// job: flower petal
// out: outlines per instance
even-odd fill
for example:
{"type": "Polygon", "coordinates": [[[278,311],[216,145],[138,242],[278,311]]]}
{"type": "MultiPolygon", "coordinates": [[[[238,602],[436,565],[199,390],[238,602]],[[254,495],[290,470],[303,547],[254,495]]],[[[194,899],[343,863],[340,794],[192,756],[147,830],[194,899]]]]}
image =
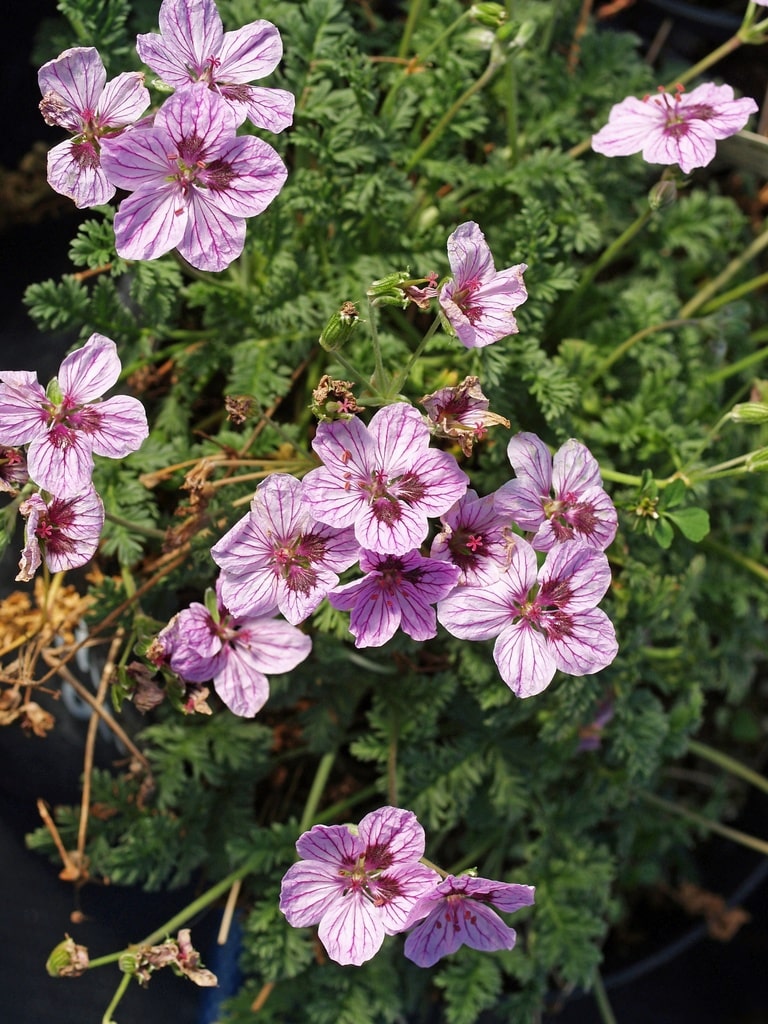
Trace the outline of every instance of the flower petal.
{"type": "Polygon", "coordinates": [[[115,342],[101,334],[93,333],[85,345],[66,356],[62,362],[58,375],[59,384],[63,395],[75,405],[81,405],[100,397],[115,384],[119,377],[121,366],[115,342]]]}
{"type": "Polygon", "coordinates": [[[550,683],[557,667],[555,657],[545,637],[529,625],[524,619],[509,626],[498,636],[494,649],[493,655],[501,677],[517,696],[523,698],[535,695],[543,691],[550,683]]]}

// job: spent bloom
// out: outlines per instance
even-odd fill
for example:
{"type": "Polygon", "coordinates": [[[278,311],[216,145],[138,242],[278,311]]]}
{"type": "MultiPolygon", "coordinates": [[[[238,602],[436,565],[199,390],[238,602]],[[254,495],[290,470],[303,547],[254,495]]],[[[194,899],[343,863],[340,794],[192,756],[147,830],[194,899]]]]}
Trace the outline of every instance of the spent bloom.
{"type": "Polygon", "coordinates": [[[150,97],[141,72],[126,72],[107,83],[105,67],[95,47],[78,47],[67,50],[41,68],[38,73],[38,81],[43,97],[39,107],[47,124],[63,127],[73,134],[72,138],[53,147],[48,154],[48,182],[55,191],[72,199],[80,209],[108,202],[115,192],[115,184],[108,179],[100,163],[100,141],[105,135],[113,136],[138,120],[150,104],[150,97]]]}
{"type": "Polygon", "coordinates": [[[430,552],[431,558],[455,564],[460,570],[460,584],[480,587],[494,581],[508,566],[512,547],[516,538],[511,534],[509,517],[501,512],[496,505],[493,496],[479,497],[475,491],[470,489],[450,510],[441,517],[442,529],[434,538],[430,552]]]}
{"type": "Polygon", "coordinates": [[[440,289],[439,302],[443,313],[461,343],[468,348],[484,347],[519,331],[513,312],[528,298],[523,279],[527,264],[519,264],[497,272],[491,251],[479,226],[473,222],[466,222],[458,227],[449,238],[447,245],[449,261],[453,278],[440,289]]]}
{"type": "Polygon", "coordinates": [[[28,445],[27,464],[29,476],[39,487],[61,498],[73,497],[90,488],[94,453],[111,458],[121,458],[138,449],[148,434],[147,418],[141,402],[129,396],[116,396],[101,402],[98,398],[117,382],[121,368],[115,342],[99,334],[93,334],[83,347],[66,356],[56,377],[45,391],[33,371],[0,371],[0,444],[28,445]]]}
{"type": "Polygon", "coordinates": [[[428,535],[428,517],[441,515],[466,492],[467,478],[450,454],[429,448],[430,433],[422,417],[413,406],[398,403],[381,408],[366,426],[357,418],[319,424],[312,446],[325,465],[308,473],[303,479],[304,497],[316,519],[338,528],[353,526],[360,547],[383,554],[404,554],[418,547],[428,535]]]}
{"type": "Polygon", "coordinates": [[[436,634],[436,615],[433,605],[451,592],[458,582],[460,571],[456,565],[421,556],[416,550],[400,555],[382,555],[363,549],[360,553],[360,568],[366,575],[361,579],[340,586],[328,596],[331,605],[340,610],[350,611],[350,630],[358,648],[380,646],[392,638],[398,628],[417,641],[432,639],[436,634]]]}
{"type": "Polygon", "coordinates": [[[425,847],[425,832],[412,812],[386,805],[366,815],[357,826],[337,825],[316,825],[298,839],[296,848],[302,860],[290,867],[281,882],[280,909],[294,928],[319,925],[318,936],[331,959],[340,964],[360,965],[373,957],[380,948],[385,936],[403,931],[411,911],[421,897],[433,889],[439,878],[434,870],[420,863],[425,847]]]}
{"type": "Polygon", "coordinates": [[[170,86],[180,90],[191,83],[202,82],[225,99],[236,114],[239,125],[247,118],[256,126],[278,133],[292,123],[295,97],[285,90],[248,85],[251,81],[265,77],[275,70],[282,57],[282,43],[278,29],[268,21],[258,20],[226,34],[214,0],[163,0],[159,14],[160,33],[140,34],[137,38],[137,51],[140,58],[170,86]]]}
{"type": "Polygon", "coordinates": [[[30,581],[44,558],[48,569],[53,573],[79,567],[87,563],[96,552],[105,517],[103,505],[97,492],[92,488],[78,496],[66,498],[54,497],[48,503],[36,492],[21,503],[19,510],[25,520],[25,540],[16,581],[30,581]]]}
{"type": "Polygon", "coordinates": [[[155,654],[186,682],[197,683],[212,680],[217,693],[233,713],[242,717],[253,717],[264,706],[269,694],[267,675],[291,671],[307,657],[311,649],[311,639],[294,626],[268,615],[233,616],[224,605],[218,587],[213,609],[197,602],[177,613],[156,639],[155,654]]]}
{"type": "Polygon", "coordinates": [[[27,483],[29,478],[26,463],[26,457],[21,449],[0,444],[0,490],[13,495],[17,493],[19,488],[27,483]]]}
{"type": "Polygon", "coordinates": [[[518,697],[537,695],[548,686],[557,670],[574,675],[593,674],[611,663],[618,650],[613,626],[606,614],[596,606],[610,584],[610,569],[605,554],[578,541],[566,541],[549,552],[541,569],[537,569],[536,553],[530,544],[518,537],[512,550],[509,568],[498,580],[484,587],[460,587],[438,604],[438,619],[451,634],[459,638],[479,641],[496,638],[493,656],[502,678],[518,697]]]}
{"type": "Polygon", "coordinates": [[[523,432],[512,437],[507,448],[508,457],[517,478],[501,486],[494,496],[497,508],[510,516],[521,529],[533,532],[532,544],[537,550],[548,551],[555,545],[567,540],[576,539],[603,551],[613,542],[617,528],[617,512],[610,497],[603,488],[598,461],[581,442],[569,438],[552,457],[546,444],[535,434],[523,432]]]}
{"type": "Polygon", "coordinates": [[[294,626],[306,619],[338,581],[338,573],[351,566],[357,559],[359,547],[351,528],[340,530],[315,522],[302,496],[302,483],[288,474],[273,474],[260,484],[252,500],[250,510],[211,550],[211,555],[222,571],[220,579],[222,599],[232,613],[240,615],[272,612],[277,608],[294,626]]]}
{"type": "Polygon", "coordinates": [[[517,932],[502,921],[494,909],[511,913],[534,903],[534,886],[502,882],[466,875],[456,876],[448,875],[433,891],[421,897],[411,913],[409,923],[420,922],[406,938],[404,955],[421,967],[431,967],[442,957],[455,952],[463,945],[482,951],[489,951],[514,948],[517,932]]]}
{"type": "Polygon", "coordinates": [[[463,453],[469,457],[476,441],[482,439],[491,425],[511,426],[506,418],[489,411],[489,401],[482,391],[478,376],[466,376],[460,385],[444,387],[424,397],[419,401],[427,411],[431,432],[437,437],[457,440],[463,453]]]}
{"type": "Polygon", "coordinates": [[[623,156],[641,152],[644,160],[650,163],[679,165],[684,174],[690,173],[694,168],[706,166],[715,156],[717,140],[733,135],[744,128],[749,116],[758,110],[755,100],[745,97],[736,100],[731,86],[703,83],[687,94],[680,85],[672,95],[660,87],[658,94],[638,99],[630,96],[612,107],[607,125],[592,137],[592,149],[606,156],[623,156]]]}
{"type": "Polygon", "coordinates": [[[102,164],[111,181],[133,193],[121,202],[114,221],[117,252],[127,259],[154,259],[175,248],[192,266],[205,271],[223,271],[243,250],[245,239],[245,219],[262,213],[283,187],[288,172],[276,151],[269,144],[251,136],[236,137],[237,115],[219,95],[200,85],[186,88],[169,97],[155,116],[153,126],[102,142],[102,164]]]}

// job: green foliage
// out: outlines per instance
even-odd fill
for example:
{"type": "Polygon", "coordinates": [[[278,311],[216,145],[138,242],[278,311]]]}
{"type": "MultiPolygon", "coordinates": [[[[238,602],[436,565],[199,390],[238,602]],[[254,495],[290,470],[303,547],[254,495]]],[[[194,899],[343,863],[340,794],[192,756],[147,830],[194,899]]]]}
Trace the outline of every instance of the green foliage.
{"type": "MultiPolygon", "coordinates": [[[[220,275],[194,273],[174,256],[131,264],[115,256],[111,209],[100,209],[79,228],[69,256],[82,273],[30,286],[25,299],[40,329],[106,333],[118,342],[124,370],[118,389],[141,395],[153,431],[139,453],[121,461],[98,458],[94,479],[108,513],[89,624],[131,600],[138,583],[174,565],[120,620],[134,656],[147,660],[151,631],[215,582],[210,545],[244,513],[254,487],[273,468],[301,474],[313,466],[311,394],[322,374],[373,373],[372,325],[388,372],[401,371],[432,321],[421,310],[366,307],[369,282],[408,267],[415,277],[450,272],[444,241],[459,223],[472,219],[483,227],[499,268],[525,262],[529,300],[515,313],[520,332],[484,350],[467,350],[438,330],[401,389],[409,400],[477,373],[493,409],[513,426],[495,428],[462,464],[478,492],[488,494],[511,477],[505,446],[515,430],[537,431],[554,449],[569,436],[583,440],[597,458],[619,512],[619,533],[609,552],[614,584],[602,605],[616,624],[621,652],[612,666],[595,676],[557,678],[544,693],[521,701],[501,682],[489,643],[459,642],[444,633],[421,645],[400,634],[379,651],[353,648],[346,616],[324,603],[302,627],[313,636],[313,654],[294,673],[270,679],[270,700],[256,722],[234,719],[211,692],[211,717],[162,705],[136,739],[151,764],[148,776],[95,771],[87,850],[92,874],[152,888],[182,885],[202,869],[213,882],[248,861],[243,907],[245,984],[223,1019],[246,1024],[257,996],[264,1024],[381,1024],[431,1015],[444,1024],[471,1024],[485,1013],[521,1022],[536,1019],[549,992],[589,985],[611,927],[642,886],[673,881],[695,837],[683,819],[667,820],[642,794],[701,803],[706,799],[668,771],[698,729],[714,743],[759,749],[757,684],[765,668],[767,481],[757,450],[768,445],[766,426],[734,423],[727,410],[749,398],[765,402],[766,383],[751,377],[762,361],[766,301],[746,285],[764,266],[742,258],[752,226],[719,177],[698,173],[592,276],[592,266],[647,209],[647,196],[660,174],[641,160],[570,152],[602,124],[619,95],[643,95],[656,84],[631,35],[587,27],[572,70],[565,63],[582,3],[517,0],[514,19],[533,23],[533,36],[482,89],[474,88],[489,63],[488,37],[451,26],[469,5],[452,0],[425,5],[401,54],[403,20],[342,0],[219,0],[226,28],[269,17],[281,30],[286,58],[268,82],[297,96],[295,127],[269,140],[287,161],[289,180],[269,210],[249,223],[244,256],[220,275]],[[485,955],[464,948],[428,972],[403,960],[401,938],[389,938],[375,959],[357,970],[329,963],[313,929],[291,929],[278,909],[279,882],[289,865],[320,758],[334,761],[314,819],[348,822],[389,801],[414,810],[427,831],[427,855],[444,869],[536,884],[536,906],[510,919],[520,935],[516,950],[485,955]],[[364,323],[338,356],[316,344],[323,326],[344,300],[358,303],[364,323]],[[580,749],[606,705],[613,711],[594,750],[580,749]],[[243,424],[227,420],[224,396],[248,400],[243,424]],[[448,125],[425,156],[414,154],[454,105],[448,125]],[[706,303],[695,300],[730,265],[734,274],[706,303]],[[717,299],[732,287],[737,301],[717,299]]],[[[148,0],[61,0],[75,33],[59,46],[98,45],[113,75],[124,69],[132,32],[153,29],[159,4],[148,0]]],[[[60,808],[55,817],[66,848],[76,848],[80,808],[60,808]]],[[[31,847],[57,857],[48,830],[30,836],[31,847]]],[[[706,812],[720,815],[731,794],[715,789],[706,812]]]]}

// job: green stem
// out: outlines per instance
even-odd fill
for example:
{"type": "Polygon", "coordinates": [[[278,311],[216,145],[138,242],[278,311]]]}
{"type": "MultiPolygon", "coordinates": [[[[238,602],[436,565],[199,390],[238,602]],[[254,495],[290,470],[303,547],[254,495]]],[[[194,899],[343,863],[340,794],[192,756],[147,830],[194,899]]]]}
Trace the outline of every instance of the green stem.
{"type": "Polygon", "coordinates": [[[372,382],[357,370],[349,360],[338,351],[334,351],[332,356],[344,369],[349,376],[375,398],[380,398],[384,397],[372,383],[372,382]]]}
{"type": "Polygon", "coordinates": [[[602,478],[609,481],[630,486],[635,486],[639,487],[643,484],[640,476],[627,474],[609,469],[605,468],[601,466],[600,470],[602,478]]]}
{"type": "Polygon", "coordinates": [[[768,583],[768,569],[761,563],[736,551],[731,547],[720,543],[711,538],[707,537],[700,544],[707,550],[713,551],[756,576],[764,582],[768,583]]]}
{"type": "Polygon", "coordinates": [[[600,1016],[604,1024],[617,1024],[617,1020],[612,1010],[602,978],[598,969],[595,968],[593,975],[594,994],[600,1016]]]}
{"type": "Polygon", "coordinates": [[[768,842],[751,835],[729,827],[687,809],[675,803],[649,793],[640,793],[641,797],[658,808],[673,814],[683,817],[708,831],[713,832],[746,847],[768,856],[768,842]]]}
{"type": "Polygon", "coordinates": [[[707,303],[702,311],[704,315],[708,315],[724,305],[739,298],[768,284],[768,273],[763,273],[721,295],[707,303]]]}
{"type": "Polygon", "coordinates": [[[488,84],[503,65],[504,61],[492,58],[482,74],[450,107],[412,155],[405,167],[406,173],[412,171],[437,143],[457,113],[474,95],[488,84]]]}
{"type": "Polygon", "coordinates": [[[700,308],[706,305],[721,288],[725,284],[749,261],[765,248],[768,244],[768,226],[748,245],[742,254],[729,262],[722,272],[696,293],[682,309],[679,314],[681,318],[689,317],[700,308]]]}
{"type": "Polygon", "coordinates": [[[437,316],[410,357],[404,369],[394,380],[390,392],[390,397],[397,395],[400,391],[414,365],[423,353],[428,343],[434,335],[440,325],[440,320],[437,316]]]}
{"type": "Polygon", "coordinates": [[[102,1018],[102,1024],[115,1024],[112,1019],[112,1014],[121,1000],[127,989],[131,979],[131,975],[125,973],[121,978],[120,982],[102,1018]]]}
{"type": "Polygon", "coordinates": [[[689,740],[689,751],[717,765],[727,772],[740,778],[764,792],[768,794],[768,778],[749,768],[738,761],[708,745],[695,740],[689,740]]]}
{"type": "MultiPolygon", "coordinates": [[[[381,117],[387,119],[391,114],[395,99],[399,90],[408,77],[410,68],[423,67],[429,57],[470,15],[470,10],[465,11],[424,49],[410,59],[403,73],[393,81],[381,107],[381,117]]],[[[411,43],[412,36],[421,14],[422,0],[412,0],[397,56],[400,61],[406,62],[411,43]]]]}
{"type": "MultiPolygon", "coordinates": [[[[575,290],[571,294],[558,314],[555,323],[560,324],[568,319],[582,298],[585,291],[600,272],[611,263],[621,252],[644,228],[653,216],[655,211],[648,205],[638,217],[609,245],[592,265],[587,268],[575,290]]],[[[681,318],[688,314],[681,312],[681,318]]]]}
{"type": "Polygon", "coordinates": [[[736,34],[692,66],[680,76],[666,86],[667,91],[673,90],[677,84],[686,84],[706,70],[738,49],[748,39],[742,38],[741,29],[736,34]]]}
{"type": "Polygon", "coordinates": [[[587,380],[589,386],[605,374],[607,370],[626,354],[636,343],[652,335],[666,330],[697,323],[696,319],[681,319],[677,318],[644,328],[631,336],[619,345],[600,363],[587,380]]]}
{"type": "Polygon", "coordinates": [[[319,763],[305,805],[299,827],[299,832],[303,833],[309,830],[315,820],[318,806],[321,799],[337,753],[332,751],[324,754],[319,763]]]}
{"type": "Polygon", "coordinates": [[[149,538],[160,539],[164,539],[166,535],[164,531],[154,528],[143,526],[132,521],[123,518],[105,510],[105,519],[132,532],[149,538]]]}
{"type": "Polygon", "coordinates": [[[375,381],[377,390],[380,394],[387,389],[388,376],[384,368],[376,320],[376,310],[371,304],[369,307],[369,324],[374,354],[374,375],[373,380],[375,381]]]}
{"type": "MultiPolygon", "coordinates": [[[[517,69],[514,57],[510,57],[506,69],[506,122],[507,142],[510,154],[510,162],[512,166],[517,164],[519,155],[518,148],[518,140],[519,134],[517,69]]],[[[515,0],[506,0],[505,8],[508,23],[511,23],[514,14],[515,0]]]]}
{"type": "Polygon", "coordinates": [[[733,363],[704,376],[703,379],[706,384],[715,383],[725,380],[745,370],[750,369],[757,364],[768,358],[768,346],[756,351],[733,363]]]}

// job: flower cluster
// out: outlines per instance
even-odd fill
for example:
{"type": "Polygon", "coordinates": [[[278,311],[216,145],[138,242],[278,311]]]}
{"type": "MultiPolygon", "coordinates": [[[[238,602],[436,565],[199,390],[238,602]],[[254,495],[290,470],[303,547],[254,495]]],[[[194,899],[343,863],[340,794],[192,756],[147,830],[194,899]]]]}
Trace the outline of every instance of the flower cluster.
{"type": "Polygon", "coordinates": [[[405,956],[425,968],[464,945],[483,951],[514,948],[517,935],[490,907],[510,913],[534,903],[534,887],[467,876],[444,876],[424,862],[425,832],[412,812],[387,805],[365,816],[357,826],[317,825],[301,836],[295,845],[302,860],[290,867],[282,881],[280,907],[292,927],[318,926],[318,936],[331,959],[341,964],[360,965],[376,955],[386,936],[410,931],[405,943],[405,956]]]}
{"type": "Polygon", "coordinates": [[[20,513],[27,518],[25,542],[17,580],[30,580],[41,563],[41,544],[48,567],[54,571],[78,567],[89,561],[95,551],[104,521],[104,507],[92,484],[93,454],[119,459],[138,449],[148,434],[147,418],[141,402],[129,396],[117,396],[101,401],[101,396],[117,382],[122,366],[113,340],[94,333],[84,345],[64,358],[57,377],[44,390],[33,371],[0,371],[0,444],[5,454],[6,481],[12,471],[15,482],[34,485],[49,497],[34,492],[20,504],[20,513]],[[26,446],[25,458],[16,446],[26,446]]]}
{"type": "Polygon", "coordinates": [[[155,113],[144,117],[151,100],[140,73],[125,73],[107,83],[103,62],[95,47],[70,48],[40,70],[41,110],[47,122],[67,129],[74,137],[50,150],[47,179],[55,190],[72,198],[79,208],[106,203],[119,187],[133,193],[121,202],[115,218],[116,249],[127,259],[154,259],[175,248],[196,269],[215,271],[225,269],[244,249],[246,219],[261,214],[281,190],[288,172],[275,149],[264,141],[235,133],[244,120],[278,133],[292,122],[294,97],[285,91],[249,85],[272,72],[282,57],[279,31],[269,22],[257,21],[225,34],[214,0],[163,0],[159,17],[161,33],[140,35],[137,40],[138,56],[175,91],[155,113]]]}

